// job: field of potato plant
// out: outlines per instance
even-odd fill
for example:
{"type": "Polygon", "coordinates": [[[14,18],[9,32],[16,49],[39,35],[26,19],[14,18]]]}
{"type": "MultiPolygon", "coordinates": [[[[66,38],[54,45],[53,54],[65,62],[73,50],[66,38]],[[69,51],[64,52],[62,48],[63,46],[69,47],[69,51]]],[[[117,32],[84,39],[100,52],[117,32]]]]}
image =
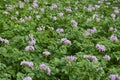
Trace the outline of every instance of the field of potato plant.
{"type": "Polygon", "coordinates": [[[120,80],[120,0],[0,0],[0,80],[120,80]]]}

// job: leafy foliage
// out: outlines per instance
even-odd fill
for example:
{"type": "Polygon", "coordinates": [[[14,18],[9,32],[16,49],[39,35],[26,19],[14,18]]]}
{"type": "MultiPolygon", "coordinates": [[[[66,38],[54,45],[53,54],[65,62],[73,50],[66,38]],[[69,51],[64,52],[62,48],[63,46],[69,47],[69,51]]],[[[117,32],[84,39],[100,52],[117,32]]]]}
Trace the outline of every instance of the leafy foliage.
{"type": "Polygon", "coordinates": [[[104,80],[109,80],[109,74],[116,74],[120,75],[120,71],[119,67],[120,63],[120,40],[119,42],[120,36],[120,22],[119,24],[120,18],[120,4],[119,6],[120,1],[118,0],[108,1],[110,0],[98,0],[100,1],[94,0],[50,0],[52,1],[46,0],[1,0],[0,3],[0,61],[0,80],[25,80],[25,77],[30,76],[34,80],[104,80]],[[22,61],[30,61],[34,64],[32,65],[28,62],[22,63],[22,61]],[[40,67],[40,64],[44,64],[47,65],[43,68],[40,67]],[[102,45],[102,47],[97,47],[96,44],[102,45]],[[110,36],[114,34],[114,38],[110,36]],[[49,70],[51,74],[47,74],[49,70]],[[96,61],[93,60],[96,56],[96,61]],[[103,50],[103,46],[104,48],[106,50],[103,50]],[[87,57],[84,56],[87,55],[87,57]]]}

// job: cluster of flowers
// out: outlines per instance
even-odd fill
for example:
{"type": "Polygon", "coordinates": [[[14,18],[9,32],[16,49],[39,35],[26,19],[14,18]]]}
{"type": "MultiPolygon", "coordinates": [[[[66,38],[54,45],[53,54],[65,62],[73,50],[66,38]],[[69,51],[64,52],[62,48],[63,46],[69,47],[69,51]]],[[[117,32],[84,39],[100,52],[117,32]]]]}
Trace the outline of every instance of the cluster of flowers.
{"type": "Polygon", "coordinates": [[[29,45],[30,46],[26,46],[25,50],[28,51],[34,51],[34,45],[36,44],[36,40],[35,42],[33,35],[29,35],[28,38],[29,36],[29,43],[28,41],[29,45]]]}
{"type": "MultiPolygon", "coordinates": [[[[24,65],[30,67],[31,69],[34,65],[32,61],[23,61],[19,64],[22,65],[24,65]]],[[[32,80],[32,78],[28,76],[23,79],[24,80],[32,80]]]]}
{"type": "Polygon", "coordinates": [[[117,74],[110,74],[109,77],[111,80],[120,80],[120,76],[117,74]]]}
{"type": "Polygon", "coordinates": [[[96,56],[89,55],[85,55],[82,57],[90,60],[94,62],[98,60],[96,57],[96,56]]]}
{"type": "Polygon", "coordinates": [[[74,56],[67,56],[65,59],[68,61],[76,61],[78,59],[74,56]]]}
{"type": "Polygon", "coordinates": [[[60,33],[64,32],[64,29],[63,28],[60,28],[56,29],[57,34],[58,33],[60,33]]]}
{"type": "Polygon", "coordinates": [[[77,28],[78,27],[78,23],[74,20],[71,20],[72,25],[77,28]]]}
{"type": "Polygon", "coordinates": [[[105,51],[106,50],[105,46],[100,44],[96,44],[96,48],[100,51],[105,51]]]}
{"type": "Polygon", "coordinates": [[[114,11],[111,15],[112,19],[115,20],[117,14],[119,14],[120,10],[118,7],[113,7],[114,11]]]}
{"type": "Polygon", "coordinates": [[[91,12],[96,9],[95,8],[94,6],[90,4],[91,5],[87,5],[89,6],[85,9],[89,12],[91,12]]]}
{"type": "MultiPolygon", "coordinates": [[[[98,5],[95,5],[89,4],[87,8],[86,6],[86,10],[89,12],[93,12],[92,11],[100,8],[101,7],[100,4],[103,3],[103,2],[106,3],[105,9],[106,8],[110,7],[108,5],[112,4],[109,2],[104,2],[106,0],[100,0],[99,2],[98,0],[98,5]]],[[[109,16],[111,16],[114,21],[116,17],[116,15],[120,13],[120,9],[117,7],[113,7],[114,12],[109,16]]],[[[100,18],[97,17],[96,20],[98,23],[100,20],[100,18]]],[[[90,20],[90,19],[89,18],[89,20],[90,20]]]]}
{"type": "MultiPolygon", "coordinates": [[[[39,1],[35,0],[34,0],[32,4],[33,8],[37,8],[38,7],[38,3],[37,2],[39,1]]],[[[19,8],[24,8],[24,3],[20,1],[19,4],[19,8]]],[[[31,2],[28,0],[24,0],[24,2],[31,2]]]]}
{"type": "MultiPolygon", "coordinates": [[[[50,67],[44,64],[40,64],[39,67],[40,69],[46,71],[49,76],[51,72],[51,69],[49,68],[50,67]]],[[[22,61],[20,64],[20,65],[24,65],[29,67],[32,68],[34,66],[33,62],[26,61],[22,61]]],[[[68,61],[76,61],[77,58],[74,56],[68,56],[64,58],[68,61]]],[[[22,80],[32,80],[32,78],[28,76],[29,77],[26,77],[22,80]]],[[[46,51],[42,53],[45,54],[47,53],[47,55],[51,53],[50,52],[46,51]]]]}
{"type": "MultiPolygon", "coordinates": [[[[89,59],[90,61],[94,61],[92,62],[99,60],[95,57],[97,56],[88,55],[84,55],[83,58],[89,59]]],[[[111,58],[109,55],[105,55],[104,57],[103,55],[103,58],[109,61],[111,58]]]]}
{"type": "Polygon", "coordinates": [[[98,14],[94,14],[93,16],[93,20],[94,19],[98,22],[100,22],[100,17],[99,19],[98,14]]]}
{"type": "MultiPolygon", "coordinates": [[[[100,5],[95,5],[89,4],[87,8],[85,9],[89,12],[92,12],[93,10],[101,8],[100,7],[100,5]]],[[[99,3],[99,2],[98,1],[98,3],[99,3]]]]}
{"type": "Polygon", "coordinates": [[[48,76],[49,74],[50,76],[51,70],[47,65],[43,64],[42,64],[38,67],[41,67],[39,68],[47,72],[48,76]]]}
{"type": "Polygon", "coordinates": [[[109,61],[110,61],[111,57],[109,55],[105,55],[104,57],[103,55],[103,58],[109,61]]]}
{"type": "Polygon", "coordinates": [[[4,40],[1,36],[0,38],[0,41],[6,44],[9,44],[9,40],[5,39],[4,40]]]}
{"type": "Polygon", "coordinates": [[[50,10],[56,9],[57,7],[57,5],[56,4],[52,4],[50,7],[50,10]]]}
{"type": "Polygon", "coordinates": [[[61,41],[62,42],[65,44],[71,44],[71,41],[66,38],[62,38],[61,41]]]}
{"type": "Polygon", "coordinates": [[[118,40],[117,36],[113,35],[111,35],[110,40],[115,42],[119,41],[118,40]]]}
{"type": "MultiPolygon", "coordinates": [[[[12,16],[11,15],[11,20],[19,20],[19,22],[24,23],[26,19],[27,20],[31,20],[32,18],[32,16],[26,16],[23,18],[18,19],[18,17],[12,16]]],[[[29,8],[28,6],[28,10],[32,10],[32,8],[33,7],[33,8],[37,8],[38,6],[38,1],[36,0],[34,0],[31,8],[30,6],[29,8]]],[[[24,8],[25,4],[24,2],[29,2],[31,1],[28,0],[23,0],[25,1],[23,2],[21,1],[19,1],[19,8],[22,9],[24,8]]],[[[13,10],[15,8],[11,5],[6,5],[6,8],[9,10],[13,10]]],[[[7,15],[10,14],[6,11],[5,11],[2,13],[7,15]]],[[[44,8],[40,8],[40,11],[43,12],[44,12],[44,8]]],[[[38,14],[39,12],[38,11],[34,11],[34,14],[38,14]]],[[[39,19],[41,17],[38,15],[36,15],[36,18],[39,19]]],[[[19,15],[19,11],[16,11],[15,14],[18,15],[19,15]]]]}
{"type": "MultiPolygon", "coordinates": [[[[49,68],[50,67],[44,64],[40,64],[39,67],[40,69],[46,71],[49,76],[51,72],[51,69],[49,68]]],[[[32,63],[34,62],[24,61],[23,61],[19,64],[21,65],[25,65],[31,68],[32,68],[34,64],[32,63]]],[[[28,76],[29,77],[26,77],[22,80],[32,80],[32,78],[28,76]]]]}
{"type": "Polygon", "coordinates": [[[67,7],[66,10],[66,12],[71,13],[72,11],[71,7],[67,7]]]}
{"type": "Polygon", "coordinates": [[[87,29],[84,34],[86,36],[88,36],[97,32],[96,28],[94,26],[93,29],[87,29]]]}
{"type": "Polygon", "coordinates": [[[25,65],[32,68],[34,64],[32,63],[34,62],[25,61],[23,61],[19,64],[21,65],[25,65]]]}
{"type": "Polygon", "coordinates": [[[41,26],[37,28],[38,31],[42,31],[45,30],[45,26],[41,26]]]}

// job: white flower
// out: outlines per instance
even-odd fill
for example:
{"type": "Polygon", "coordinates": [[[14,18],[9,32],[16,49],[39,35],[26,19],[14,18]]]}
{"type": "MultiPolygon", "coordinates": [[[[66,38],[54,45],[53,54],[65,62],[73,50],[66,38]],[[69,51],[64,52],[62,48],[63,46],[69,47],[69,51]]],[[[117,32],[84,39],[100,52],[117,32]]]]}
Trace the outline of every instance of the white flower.
{"type": "Polygon", "coordinates": [[[44,51],[43,54],[47,56],[51,54],[49,51],[44,51]]]}

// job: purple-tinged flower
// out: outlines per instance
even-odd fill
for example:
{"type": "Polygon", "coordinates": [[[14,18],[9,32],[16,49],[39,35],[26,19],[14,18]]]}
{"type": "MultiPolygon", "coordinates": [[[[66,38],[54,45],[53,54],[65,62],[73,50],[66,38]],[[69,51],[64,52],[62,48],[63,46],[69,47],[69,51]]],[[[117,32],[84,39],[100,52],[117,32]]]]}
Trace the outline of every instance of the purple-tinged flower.
{"type": "Polygon", "coordinates": [[[22,80],[32,80],[32,78],[30,77],[26,77],[22,80]]]}
{"type": "Polygon", "coordinates": [[[19,2],[19,8],[24,8],[24,3],[20,1],[19,2]]]}
{"type": "Polygon", "coordinates": [[[23,23],[26,21],[22,18],[20,18],[20,22],[23,23]]]}
{"type": "Polygon", "coordinates": [[[49,51],[44,51],[43,54],[47,56],[51,54],[49,51]]]}
{"type": "Polygon", "coordinates": [[[39,68],[45,71],[47,71],[47,74],[50,75],[51,71],[51,70],[47,65],[43,64],[42,64],[38,67],[41,67],[39,68]]]}
{"type": "Polygon", "coordinates": [[[65,40],[64,43],[67,44],[71,44],[71,41],[69,40],[65,40]]]}
{"type": "Polygon", "coordinates": [[[118,14],[120,11],[119,9],[115,9],[114,12],[114,13],[118,14]]]}
{"type": "Polygon", "coordinates": [[[4,38],[4,43],[7,44],[9,44],[9,40],[5,39],[4,38]]]}
{"type": "Polygon", "coordinates": [[[93,5],[90,4],[87,8],[88,13],[89,12],[92,12],[95,8],[94,9],[93,5]]]}
{"type": "Polygon", "coordinates": [[[62,42],[68,39],[66,38],[62,38],[61,41],[62,42]]]}
{"type": "Polygon", "coordinates": [[[113,41],[117,42],[118,40],[117,36],[113,35],[111,35],[110,40],[113,41]]]}
{"type": "Polygon", "coordinates": [[[95,27],[92,28],[94,29],[90,29],[90,33],[96,33],[97,31],[95,27]]]}
{"type": "Polygon", "coordinates": [[[39,7],[38,6],[37,2],[33,2],[33,5],[31,5],[35,8],[39,7]]]}
{"type": "Polygon", "coordinates": [[[51,69],[49,67],[47,70],[47,74],[50,75],[51,71],[51,69]]]}
{"type": "Polygon", "coordinates": [[[43,12],[44,12],[44,8],[41,8],[40,11],[43,12]]]}
{"type": "Polygon", "coordinates": [[[28,51],[34,51],[34,49],[35,51],[34,46],[26,46],[25,50],[28,51]]]}
{"type": "Polygon", "coordinates": [[[109,61],[110,61],[111,57],[109,55],[105,55],[104,57],[103,55],[103,58],[109,61]]]}
{"type": "Polygon", "coordinates": [[[34,39],[29,41],[29,45],[35,45],[36,43],[36,41],[34,39]]]}
{"type": "Polygon", "coordinates": [[[61,11],[59,14],[58,12],[58,16],[61,16],[59,17],[63,16],[63,14],[61,11]]]}
{"type": "Polygon", "coordinates": [[[93,20],[95,18],[97,22],[100,22],[100,18],[98,18],[98,14],[94,14],[93,16],[93,20]]]}
{"type": "Polygon", "coordinates": [[[98,17],[98,14],[93,14],[93,18],[98,17]]]}
{"type": "Polygon", "coordinates": [[[9,40],[5,39],[4,40],[1,36],[0,39],[0,41],[6,43],[4,44],[9,44],[9,40]]]}
{"type": "Polygon", "coordinates": [[[19,64],[21,65],[25,65],[32,68],[34,66],[33,62],[25,61],[23,61],[19,64]]]}
{"type": "Polygon", "coordinates": [[[109,77],[111,80],[116,80],[118,78],[118,74],[110,74],[109,77]]]}
{"type": "Polygon", "coordinates": [[[96,56],[89,55],[85,55],[82,57],[90,60],[94,62],[98,60],[96,57],[96,56]]]}
{"type": "Polygon", "coordinates": [[[116,15],[113,13],[112,12],[111,16],[114,20],[115,19],[116,15]]]}
{"type": "Polygon", "coordinates": [[[67,55],[66,60],[71,61],[76,61],[78,59],[74,56],[68,56],[67,55]]]}
{"type": "Polygon", "coordinates": [[[66,10],[66,12],[70,12],[68,13],[72,12],[72,11],[71,7],[67,7],[66,10]]]}
{"type": "Polygon", "coordinates": [[[77,28],[78,27],[78,23],[74,20],[71,20],[72,25],[77,28]]]}
{"type": "Polygon", "coordinates": [[[93,29],[87,29],[84,34],[86,36],[88,36],[92,34],[97,32],[96,28],[94,26],[93,29]]]}
{"type": "Polygon", "coordinates": [[[120,76],[118,76],[117,79],[120,80],[120,76]]]}
{"type": "Polygon", "coordinates": [[[57,7],[57,5],[56,4],[52,4],[50,7],[50,10],[56,9],[57,7]]]}
{"type": "Polygon", "coordinates": [[[61,41],[62,42],[65,44],[71,44],[71,41],[66,38],[62,38],[61,41]]]}
{"type": "Polygon", "coordinates": [[[57,33],[61,33],[64,32],[64,29],[60,28],[59,27],[56,31],[57,33]]]}
{"type": "Polygon", "coordinates": [[[106,50],[105,46],[100,44],[96,44],[96,48],[100,51],[105,51],[106,50]]]}

